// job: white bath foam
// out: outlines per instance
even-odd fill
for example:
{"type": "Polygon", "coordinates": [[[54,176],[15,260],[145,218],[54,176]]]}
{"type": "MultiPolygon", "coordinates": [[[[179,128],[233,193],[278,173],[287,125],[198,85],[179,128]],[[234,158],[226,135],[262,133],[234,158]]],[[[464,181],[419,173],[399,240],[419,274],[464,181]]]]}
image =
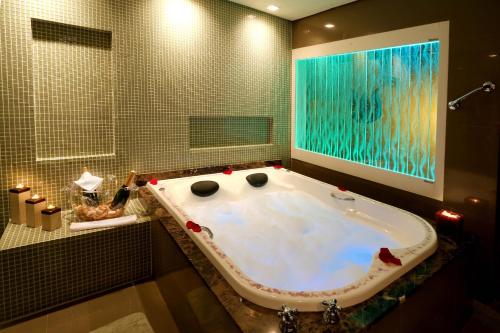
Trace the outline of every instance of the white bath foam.
{"type": "Polygon", "coordinates": [[[364,222],[347,216],[342,212],[325,204],[306,193],[298,191],[263,191],[251,189],[237,200],[226,201],[217,200],[187,204],[183,207],[193,220],[210,228],[215,233],[214,241],[238,266],[242,271],[255,281],[270,287],[296,291],[318,291],[339,288],[357,280],[367,273],[372,263],[373,256],[381,247],[396,248],[405,246],[393,239],[385,232],[364,222]]]}

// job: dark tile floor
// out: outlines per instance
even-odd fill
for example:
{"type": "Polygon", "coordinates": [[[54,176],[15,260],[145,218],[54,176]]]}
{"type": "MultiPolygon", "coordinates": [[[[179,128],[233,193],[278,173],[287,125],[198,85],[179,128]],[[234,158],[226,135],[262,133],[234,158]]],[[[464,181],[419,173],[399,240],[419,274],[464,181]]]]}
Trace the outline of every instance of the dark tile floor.
{"type": "Polygon", "coordinates": [[[42,315],[0,330],[0,333],[87,333],[133,313],[138,312],[144,313],[155,332],[179,333],[179,331],[157,287],[155,282],[147,282],[126,288],[98,297],[55,311],[42,315]]]}

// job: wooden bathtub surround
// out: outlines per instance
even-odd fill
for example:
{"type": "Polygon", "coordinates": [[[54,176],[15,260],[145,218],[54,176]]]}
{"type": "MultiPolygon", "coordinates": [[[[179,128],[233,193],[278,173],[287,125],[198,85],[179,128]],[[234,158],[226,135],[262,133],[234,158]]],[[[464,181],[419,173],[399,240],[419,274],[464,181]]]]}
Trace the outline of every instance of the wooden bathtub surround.
{"type": "Polygon", "coordinates": [[[41,213],[42,226],[42,230],[49,231],[53,231],[60,228],[62,224],[61,212],[61,208],[55,207],[53,208],[47,208],[42,210],[41,213]]]}
{"type": "Polygon", "coordinates": [[[41,211],[46,208],[47,202],[45,198],[40,198],[36,199],[29,199],[25,201],[26,207],[26,226],[34,228],[41,226],[42,219],[41,218],[41,211]]]}

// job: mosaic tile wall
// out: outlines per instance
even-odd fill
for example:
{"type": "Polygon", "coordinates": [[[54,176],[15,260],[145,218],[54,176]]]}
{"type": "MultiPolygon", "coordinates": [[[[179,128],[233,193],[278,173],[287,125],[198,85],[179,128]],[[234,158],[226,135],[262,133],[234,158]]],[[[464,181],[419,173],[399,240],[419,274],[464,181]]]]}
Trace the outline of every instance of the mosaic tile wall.
{"type": "Polygon", "coordinates": [[[114,155],[115,120],[113,104],[113,72],[112,49],[112,33],[108,31],[93,30],[51,22],[31,19],[33,80],[36,154],[36,161],[56,159],[69,159],[90,156],[99,156],[114,155]]]}
{"type": "Polygon", "coordinates": [[[233,116],[203,117],[196,116],[190,118],[190,148],[199,148],[220,147],[244,145],[272,144],[272,117],[243,117],[233,116]]]}
{"type": "Polygon", "coordinates": [[[30,185],[34,191],[48,196],[50,203],[65,204],[61,190],[69,181],[78,177],[82,166],[86,166],[99,175],[114,174],[123,179],[130,168],[142,173],[204,166],[242,163],[259,160],[289,160],[291,23],[227,1],[217,0],[110,0],[106,1],[96,0],[3,0],[0,4],[0,78],[0,111],[2,115],[0,129],[0,194],[1,230],[8,219],[7,189],[19,182],[30,185]],[[190,150],[190,116],[252,116],[272,118],[271,144],[190,150]],[[41,38],[33,38],[32,19],[52,22],[41,38]],[[96,31],[111,33],[111,50],[96,44],[96,31]]]}

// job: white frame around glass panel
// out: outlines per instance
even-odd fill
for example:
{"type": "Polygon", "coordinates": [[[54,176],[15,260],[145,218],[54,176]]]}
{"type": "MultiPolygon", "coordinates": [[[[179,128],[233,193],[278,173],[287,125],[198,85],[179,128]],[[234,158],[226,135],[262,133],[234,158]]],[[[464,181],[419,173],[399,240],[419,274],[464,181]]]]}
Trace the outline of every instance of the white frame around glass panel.
{"type": "Polygon", "coordinates": [[[379,183],[442,201],[443,197],[444,176],[445,137],[446,127],[447,93],[449,34],[449,21],[436,23],[365,36],[295,49],[292,52],[292,83],[291,87],[292,103],[291,150],[292,158],[379,183]],[[436,148],[435,181],[431,182],[419,178],[329,156],[297,148],[295,135],[296,131],[295,96],[296,84],[295,79],[296,60],[347,53],[428,42],[433,40],[439,40],[440,44],[438,88],[436,130],[436,148]]]}

